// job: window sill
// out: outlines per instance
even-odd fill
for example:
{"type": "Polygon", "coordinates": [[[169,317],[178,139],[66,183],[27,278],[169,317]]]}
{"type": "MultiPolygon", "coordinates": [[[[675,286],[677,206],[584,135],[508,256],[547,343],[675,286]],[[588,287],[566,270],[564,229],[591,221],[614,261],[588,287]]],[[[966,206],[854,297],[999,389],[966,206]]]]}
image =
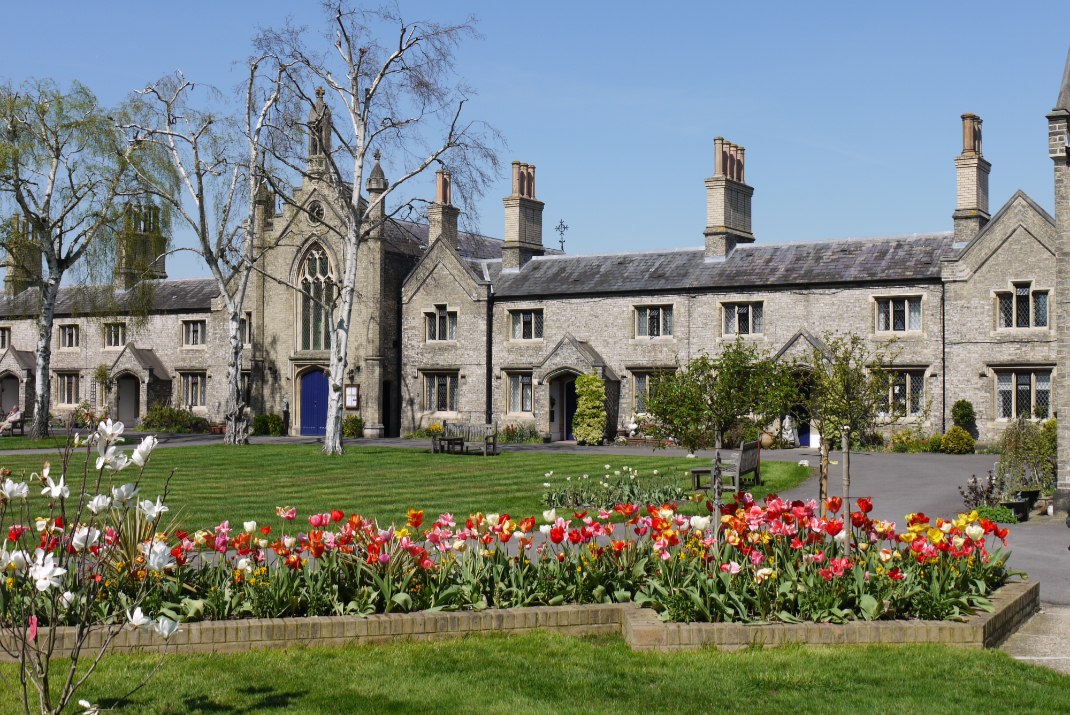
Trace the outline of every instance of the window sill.
{"type": "Polygon", "coordinates": [[[207,345],[183,345],[180,349],[187,350],[206,350],[207,345]]]}
{"type": "Polygon", "coordinates": [[[76,353],[80,352],[80,347],[61,347],[58,352],[63,353],[76,353]]]}
{"type": "Polygon", "coordinates": [[[742,334],[734,333],[728,334],[726,333],[721,335],[721,339],[734,340],[738,337],[741,337],[745,340],[752,339],[765,339],[764,331],[763,333],[754,333],[742,334]]]}
{"type": "Polygon", "coordinates": [[[425,340],[425,344],[431,346],[456,346],[459,341],[455,339],[451,340],[425,340]]]}
{"type": "Polygon", "coordinates": [[[522,411],[518,412],[508,412],[503,415],[503,417],[511,417],[521,419],[534,419],[535,417],[534,412],[527,412],[522,411]]]}
{"type": "Polygon", "coordinates": [[[516,338],[509,338],[506,342],[513,343],[524,344],[539,343],[544,342],[545,338],[534,338],[530,339],[516,338]]]}
{"type": "Polygon", "coordinates": [[[636,336],[631,339],[634,343],[655,342],[676,342],[676,337],[672,335],[657,336],[653,337],[647,336],[636,336]]]}

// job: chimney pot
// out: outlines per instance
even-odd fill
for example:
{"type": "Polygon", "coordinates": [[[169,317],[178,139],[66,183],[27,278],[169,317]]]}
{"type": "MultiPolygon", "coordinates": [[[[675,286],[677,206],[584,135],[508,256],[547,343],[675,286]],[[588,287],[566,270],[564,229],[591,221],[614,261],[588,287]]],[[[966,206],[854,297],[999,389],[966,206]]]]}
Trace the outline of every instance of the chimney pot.
{"type": "Polygon", "coordinates": [[[963,123],[963,147],[962,154],[955,158],[957,181],[957,205],[953,216],[955,241],[961,243],[970,241],[989,222],[988,203],[988,183],[991,164],[983,158],[982,143],[981,118],[971,113],[960,115],[963,123]]]}
{"type": "Polygon", "coordinates": [[[502,251],[503,270],[519,270],[531,257],[545,255],[542,240],[542,216],[544,204],[535,199],[535,165],[518,162],[513,162],[514,182],[512,194],[503,200],[505,211],[505,233],[502,251]]]}
{"type": "Polygon", "coordinates": [[[723,137],[718,136],[714,138],[714,157],[715,167],[714,176],[723,176],[725,170],[724,163],[723,148],[724,142],[723,137]]]}
{"type": "Polygon", "coordinates": [[[738,243],[751,243],[755,240],[751,231],[751,201],[754,189],[744,183],[744,165],[745,149],[725,140],[721,137],[715,137],[715,175],[706,180],[707,196],[707,226],[704,232],[707,260],[725,260],[738,243]]]}

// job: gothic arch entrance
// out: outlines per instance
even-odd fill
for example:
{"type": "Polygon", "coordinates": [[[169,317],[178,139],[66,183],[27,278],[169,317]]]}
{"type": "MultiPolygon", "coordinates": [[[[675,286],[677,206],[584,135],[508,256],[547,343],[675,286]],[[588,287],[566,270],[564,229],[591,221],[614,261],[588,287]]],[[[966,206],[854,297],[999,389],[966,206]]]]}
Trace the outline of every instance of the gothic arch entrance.
{"type": "Polygon", "coordinates": [[[301,435],[306,436],[325,436],[326,430],[328,394],[328,379],[321,368],[314,368],[303,375],[300,380],[301,397],[300,401],[301,411],[299,416],[301,428],[301,435]]]}
{"type": "Polygon", "coordinates": [[[576,409],[576,399],[575,382],[577,375],[572,372],[566,371],[559,373],[548,381],[550,401],[549,432],[553,441],[562,441],[574,439],[572,425],[576,409]]]}
{"type": "Polygon", "coordinates": [[[136,377],[129,375],[123,375],[116,380],[117,392],[117,420],[132,427],[139,417],[140,397],[140,382],[136,377]]]}

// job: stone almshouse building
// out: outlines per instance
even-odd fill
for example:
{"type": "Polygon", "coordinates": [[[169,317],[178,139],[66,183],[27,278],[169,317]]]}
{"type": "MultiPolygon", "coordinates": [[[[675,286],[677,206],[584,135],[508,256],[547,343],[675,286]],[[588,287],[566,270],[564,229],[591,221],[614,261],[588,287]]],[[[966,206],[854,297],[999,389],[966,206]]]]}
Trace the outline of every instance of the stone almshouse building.
{"type": "MultiPolygon", "coordinates": [[[[928,403],[930,430],[950,428],[950,405],[968,398],[978,411],[981,440],[993,439],[1014,416],[1050,411],[1055,368],[1055,220],[1020,191],[990,217],[987,180],[991,166],[982,156],[980,118],[963,114],[963,152],[956,160],[958,192],[952,232],[798,243],[755,243],[751,230],[752,187],[746,183],[744,149],[716,138],[713,176],[707,179],[707,222],[704,247],[569,256],[542,246],[542,203],[535,198],[535,166],[513,163],[511,195],[505,199],[505,241],[459,233],[447,174],[440,172],[429,226],[391,222],[362,245],[348,378],[360,400],[346,412],[364,417],[367,436],[394,436],[444,419],[534,425],[551,440],[569,439],[577,374],[594,371],[606,381],[611,429],[641,411],[651,372],[705,352],[715,354],[738,335],[776,354],[808,362],[823,333],[854,331],[874,341],[899,338],[898,381],[891,391],[918,419],[928,403]]],[[[52,367],[53,412],[63,413],[83,399],[130,424],[155,400],[187,405],[214,420],[221,419],[225,402],[226,320],[212,279],[168,280],[160,261],[155,312],[144,322],[79,317],[72,292],[62,293],[56,314],[52,367]],[[103,363],[113,378],[105,391],[95,384],[92,373],[103,363]]],[[[322,312],[290,287],[256,278],[247,300],[245,368],[254,412],[280,412],[288,401],[292,434],[324,434],[329,333],[322,312]]],[[[269,273],[329,298],[340,281],[339,246],[327,227],[335,221],[337,194],[312,156],[309,176],[295,199],[309,211],[275,210],[269,197],[262,202],[262,240],[273,246],[261,266],[269,273]]],[[[10,270],[0,311],[0,408],[32,404],[35,292],[10,270]]],[[[389,186],[378,161],[364,187],[372,197],[389,186]]],[[[803,421],[798,434],[803,445],[813,439],[803,421]]]]}

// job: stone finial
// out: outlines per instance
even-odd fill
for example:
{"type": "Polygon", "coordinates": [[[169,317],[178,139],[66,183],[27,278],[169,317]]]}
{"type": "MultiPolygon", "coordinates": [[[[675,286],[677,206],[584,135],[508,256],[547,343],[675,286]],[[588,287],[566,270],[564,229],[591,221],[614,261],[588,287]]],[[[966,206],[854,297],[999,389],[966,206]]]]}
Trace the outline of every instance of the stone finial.
{"type": "Polygon", "coordinates": [[[1060,90],[1055,108],[1070,111],[1070,53],[1069,51],[1061,83],[1060,90]]]}

